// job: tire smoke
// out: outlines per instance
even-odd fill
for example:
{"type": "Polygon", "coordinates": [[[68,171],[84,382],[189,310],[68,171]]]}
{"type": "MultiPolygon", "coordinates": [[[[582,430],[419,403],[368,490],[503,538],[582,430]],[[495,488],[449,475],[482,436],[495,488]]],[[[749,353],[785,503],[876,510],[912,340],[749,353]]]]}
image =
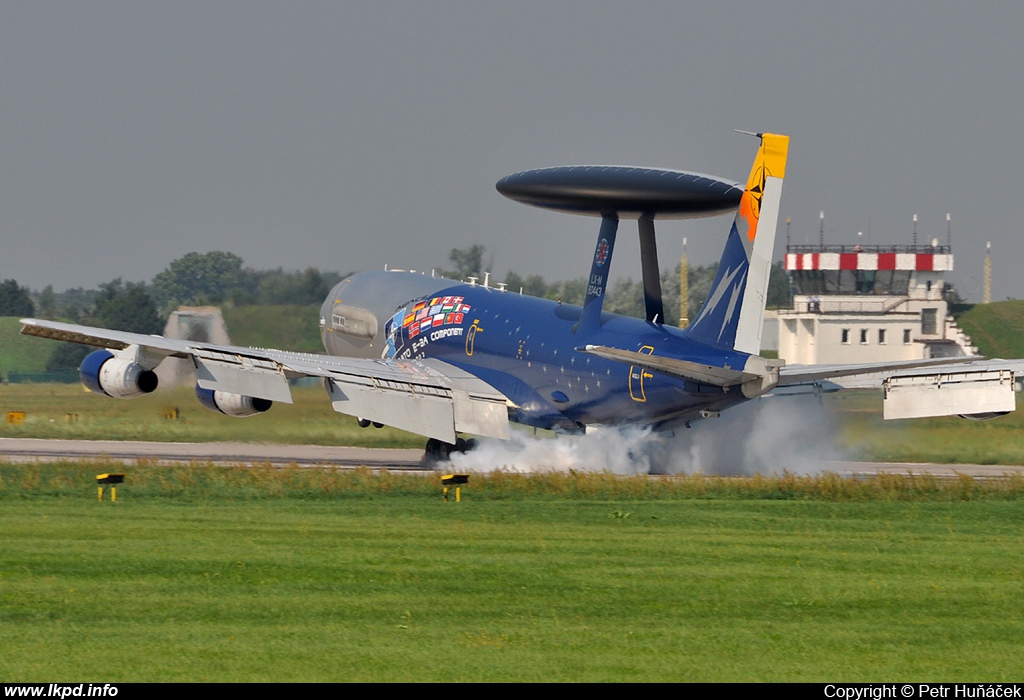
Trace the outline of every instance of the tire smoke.
{"type": "Polygon", "coordinates": [[[468,453],[453,453],[451,461],[453,469],[478,472],[499,471],[527,472],[568,470],[625,474],[681,474],[738,475],[795,473],[811,474],[835,468],[828,463],[842,458],[836,444],[837,430],[834,415],[817,398],[808,396],[787,396],[752,401],[724,412],[721,417],[696,422],[691,429],[680,428],[673,437],[666,437],[644,428],[603,428],[577,436],[538,437],[515,429],[510,440],[480,439],[478,448],[468,453]]]}

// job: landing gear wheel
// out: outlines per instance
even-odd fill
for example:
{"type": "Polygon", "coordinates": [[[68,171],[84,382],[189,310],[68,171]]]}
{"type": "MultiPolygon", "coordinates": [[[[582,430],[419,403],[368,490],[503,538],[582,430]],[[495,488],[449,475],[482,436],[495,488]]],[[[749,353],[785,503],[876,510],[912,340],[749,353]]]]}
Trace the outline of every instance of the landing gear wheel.
{"type": "Polygon", "coordinates": [[[471,438],[457,438],[455,445],[432,438],[427,441],[425,449],[424,461],[429,464],[436,464],[445,463],[449,461],[452,452],[465,453],[469,452],[478,447],[478,440],[471,438]]]}
{"type": "Polygon", "coordinates": [[[457,446],[432,438],[428,440],[425,449],[425,461],[429,463],[440,463],[449,462],[450,454],[457,446]]]}

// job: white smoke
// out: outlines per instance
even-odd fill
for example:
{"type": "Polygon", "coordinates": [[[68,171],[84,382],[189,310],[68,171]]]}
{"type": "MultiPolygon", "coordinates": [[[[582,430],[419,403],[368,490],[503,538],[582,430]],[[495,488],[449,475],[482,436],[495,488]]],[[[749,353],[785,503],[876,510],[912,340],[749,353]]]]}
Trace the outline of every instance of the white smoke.
{"type": "Polygon", "coordinates": [[[585,435],[562,435],[550,437],[539,437],[514,429],[510,440],[480,439],[478,448],[466,453],[451,453],[451,465],[460,470],[485,472],[499,470],[518,472],[553,471],[585,471],[627,474],[648,473],[649,459],[645,452],[650,434],[650,430],[637,428],[615,429],[598,429],[585,435]]]}
{"type": "Polygon", "coordinates": [[[655,469],[667,473],[700,473],[722,475],[780,474],[784,472],[810,474],[835,470],[835,462],[842,458],[837,444],[838,432],[835,417],[829,407],[814,396],[783,396],[766,398],[745,403],[722,413],[721,417],[703,420],[687,431],[677,431],[676,437],[666,442],[670,446],[655,469]]]}
{"type": "Polygon", "coordinates": [[[780,474],[784,472],[808,474],[834,469],[840,453],[836,445],[837,432],[834,416],[816,397],[788,396],[752,401],[726,411],[720,417],[696,421],[691,429],[680,428],[672,438],[640,428],[600,429],[581,436],[540,437],[514,430],[509,441],[481,439],[477,448],[467,454],[452,453],[452,467],[461,471],[588,471],[630,474],[660,473],[664,474],[695,473],[724,475],[780,474]]]}

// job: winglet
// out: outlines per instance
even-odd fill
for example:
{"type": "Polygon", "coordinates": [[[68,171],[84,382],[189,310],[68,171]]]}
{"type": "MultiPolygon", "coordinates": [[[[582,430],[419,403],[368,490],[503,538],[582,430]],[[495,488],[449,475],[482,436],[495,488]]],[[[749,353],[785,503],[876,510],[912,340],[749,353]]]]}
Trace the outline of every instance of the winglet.
{"type": "Polygon", "coordinates": [[[761,144],[754,162],[710,293],[695,321],[689,328],[690,337],[717,347],[756,355],[760,350],[762,326],[783,180],[785,173],[789,141],[787,136],[765,133],[759,135],[761,144]]]}

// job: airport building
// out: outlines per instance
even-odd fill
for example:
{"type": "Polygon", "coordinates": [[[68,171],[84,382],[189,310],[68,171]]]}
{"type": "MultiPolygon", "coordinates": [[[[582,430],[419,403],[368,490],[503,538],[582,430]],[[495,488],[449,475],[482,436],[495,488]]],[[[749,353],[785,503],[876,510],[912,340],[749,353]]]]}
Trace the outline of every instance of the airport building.
{"type": "Polygon", "coordinates": [[[878,362],[968,355],[977,353],[970,338],[959,329],[949,312],[948,296],[952,290],[944,276],[954,268],[951,247],[938,245],[933,240],[933,246],[793,245],[787,248],[785,267],[790,277],[794,300],[792,309],[768,313],[765,337],[772,338],[771,325],[777,325],[777,354],[789,364],[821,364],[878,362]]]}

